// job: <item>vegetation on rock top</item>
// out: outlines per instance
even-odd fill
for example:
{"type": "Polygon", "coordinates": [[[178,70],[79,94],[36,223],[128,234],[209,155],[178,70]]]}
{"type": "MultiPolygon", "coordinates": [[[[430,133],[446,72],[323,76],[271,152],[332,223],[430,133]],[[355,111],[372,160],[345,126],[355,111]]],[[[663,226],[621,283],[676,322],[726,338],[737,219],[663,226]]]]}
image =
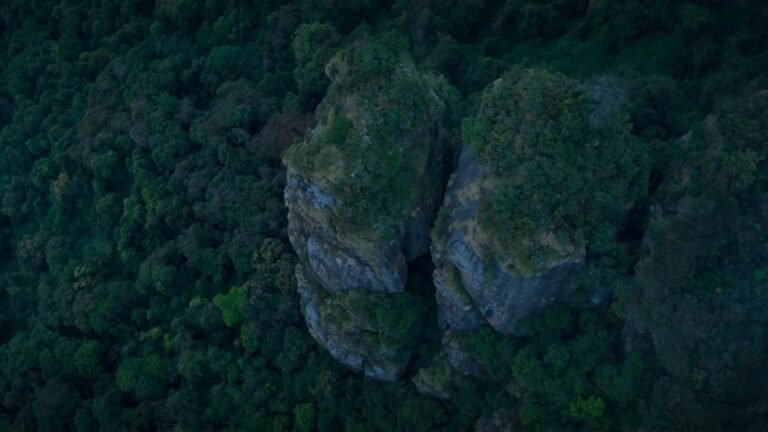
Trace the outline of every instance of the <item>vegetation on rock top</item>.
{"type": "Polygon", "coordinates": [[[597,250],[600,237],[614,237],[628,209],[647,189],[647,161],[644,144],[633,137],[627,114],[621,110],[620,90],[607,79],[581,84],[560,74],[540,69],[520,69],[504,74],[484,92],[478,115],[464,120],[462,128],[463,140],[475,151],[482,166],[486,167],[495,180],[491,194],[481,198],[480,223],[493,241],[493,246],[504,256],[514,255],[517,262],[526,263],[525,267],[517,270],[526,273],[537,271],[564,257],[579,256],[585,245],[597,250]]]}
{"type": "Polygon", "coordinates": [[[433,173],[427,168],[431,158],[445,150],[434,133],[446,116],[446,99],[451,95],[449,85],[441,79],[418,70],[408,56],[381,43],[369,42],[341,50],[328,64],[325,70],[332,81],[325,98],[317,109],[319,125],[305,142],[295,145],[286,156],[286,162],[298,173],[329,188],[341,201],[338,212],[342,226],[349,230],[373,229],[379,234],[392,233],[392,224],[403,219],[421,203],[424,186],[433,182],[425,177],[433,173]]]}

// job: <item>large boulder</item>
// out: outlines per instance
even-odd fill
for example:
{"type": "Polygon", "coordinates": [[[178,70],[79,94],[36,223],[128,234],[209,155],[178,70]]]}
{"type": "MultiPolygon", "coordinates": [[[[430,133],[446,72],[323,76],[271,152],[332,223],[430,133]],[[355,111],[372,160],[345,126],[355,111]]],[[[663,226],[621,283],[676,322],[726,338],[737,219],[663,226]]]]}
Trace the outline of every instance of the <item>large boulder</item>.
{"type": "MultiPolygon", "coordinates": [[[[284,157],[288,176],[285,199],[288,210],[288,234],[300,260],[298,272],[306,283],[300,284],[306,320],[315,339],[335,357],[352,368],[379,379],[395,379],[407,362],[410,353],[402,349],[409,344],[406,340],[388,343],[402,343],[401,347],[380,345],[381,339],[349,336],[388,330],[374,327],[351,308],[370,303],[364,298],[388,298],[404,291],[407,279],[407,263],[429,251],[429,231],[442,196],[448,169],[449,141],[444,123],[448,113],[446,100],[450,97],[449,86],[442,80],[417,70],[410,59],[374,42],[339,51],[325,69],[332,81],[327,94],[317,111],[318,123],[306,140],[293,146],[284,157]],[[317,305],[322,297],[327,313],[319,313],[317,305]],[[346,321],[340,324],[328,322],[330,315],[346,321]],[[321,291],[309,289],[314,283],[321,287],[321,291]],[[350,298],[350,291],[360,294],[350,298]]],[[[367,311],[367,316],[375,316],[376,312],[367,311]]]]}
{"type": "Polygon", "coordinates": [[[462,129],[463,143],[457,169],[450,178],[445,199],[433,231],[432,255],[436,265],[435,281],[441,321],[448,327],[460,330],[473,330],[485,321],[501,334],[514,334],[518,321],[571,294],[576,287],[574,275],[585,263],[587,248],[600,251],[602,239],[614,238],[626,211],[645,184],[641,169],[642,155],[630,134],[627,118],[620,110],[620,92],[607,80],[597,80],[584,86],[562,75],[539,70],[517,70],[507,74],[489,86],[484,93],[478,114],[465,120],[462,129]]]}
{"type": "Polygon", "coordinates": [[[314,282],[313,278],[305,272],[303,267],[300,263],[297,267],[296,275],[302,310],[309,331],[313,338],[328,351],[332,357],[354,370],[363,373],[370,378],[389,381],[396,380],[403,372],[411,355],[421,323],[421,316],[424,310],[423,305],[416,297],[409,293],[389,294],[378,292],[343,291],[337,294],[331,294],[314,282]]]}
{"type": "Polygon", "coordinates": [[[542,309],[575,289],[573,274],[583,264],[584,248],[574,244],[557,242],[551,232],[541,236],[541,241],[551,245],[556,254],[545,266],[532,272],[522,272],[513,267],[507,266],[490,245],[491,241],[478,223],[480,206],[479,201],[492,192],[492,176],[484,175],[471,149],[466,146],[462,148],[458,169],[450,182],[444,206],[447,217],[446,237],[433,245],[433,256],[437,264],[434,275],[437,301],[440,308],[440,316],[452,329],[475,330],[484,320],[502,334],[512,334],[518,321],[524,317],[542,309]]]}

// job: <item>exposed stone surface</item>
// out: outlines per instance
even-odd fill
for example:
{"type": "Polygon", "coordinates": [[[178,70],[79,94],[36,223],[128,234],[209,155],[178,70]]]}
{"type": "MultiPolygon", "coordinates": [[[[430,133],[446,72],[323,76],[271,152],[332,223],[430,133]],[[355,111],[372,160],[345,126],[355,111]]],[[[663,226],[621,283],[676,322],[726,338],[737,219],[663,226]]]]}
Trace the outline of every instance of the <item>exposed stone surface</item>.
{"type": "Polygon", "coordinates": [[[443,194],[448,167],[448,137],[442,124],[446,110],[440,80],[417,70],[410,60],[374,44],[342,50],[329,64],[327,71],[333,82],[317,113],[319,123],[305,142],[294,145],[285,158],[288,178],[284,196],[288,210],[288,234],[301,263],[297,271],[306,321],[314,338],[342,363],[371,377],[386,380],[396,379],[407,363],[410,355],[407,331],[392,338],[376,319],[376,311],[355,311],[354,301],[371,305],[365,298],[346,295],[350,292],[382,298],[404,292],[408,275],[408,262],[429,252],[430,228],[443,194]],[[365,61],[382,61],[391,70],[373,73],[365,61]]]}
{"type": "MultiPolygon", "coordinates": [[[[284,196],[288,207],[289,237],[301,260],[308,264],[318,282],[330,292],[353,289],[392,292],[403,291],[407,274],[406,259],[399,239],[382,240],[368,237],[351,235],[336,231],[334,227],[334,208],[342,203],[316,184],[307,182],[303,177],[293,173],[288,180],[284,196]]],[[[419,247],[422,253],[426,250],[428,243],[419,247]]]]}
{"type": "Polygon", "coordinates": [[[310,333],[319,343],[323,345],[334,358],[353,369],[362,372],[364,361],[362,354],[356,351],[354,346],[345,346],[342,341],[338,336],[333,334],[332,328],[321,324],[321,316],[320,305],[321,299],[317,289],[307,277],[304,272],[301,263],[296,267],[296,275],[298,290],[301,300],[303,312],[308,329],[310,333]]]}
{"type": "Polygon", "coordinates": [[[575,286],[572,275],[583,263],[584,250],[566,249],[560,258],[552,261],[542,270],[534,274],[521,274],[507,264],[507,260],[501,261],[485,239],[487,235],[478,224],[479,199],[492,191],[494,178],[479,165],[470,148],[463,146],[457,170],[451,177],[442,211],[445,215],[444,226],[435,230],[436,236],[432,250],[436,264],[435,277],[441,316],[451,327],[466,330],[474,328],[480,323],[472,309],[479,312],[492,327],[503,334],[513,334],[519,320],[546,307],[574,290],[575,286]],[[458,270],[460,282],[447,283],[450,274],[458,270]],[[471,304],[460,294],[459,287],[463,289],[471,304]]]}
{"type": "Polygon", "coordinates": [[[388,230],[391,234],[384,236],[364,231],[346,230],[338,226],[344,223],[339,213],[344,202],[329,192],[325,186],[306,179],[299,170],[288,166],[288,179],[284,195],[285,202],[288,207],[288,231],[290,239],[300,259],[309,265],[318,281],[330,292],[353,289],[392,292],[403,291],[407,277],[407,262],[428,252],[430,241],[430,228],[443,193],[442,181],[446,177],[447,163],[447,151],[444,137],[435,129],[423,137],[427,147],[433,146],[428,162],[414,187],[420,192],[411,209],[398,220],[393,221],[388,230]]]}
{"type": "Polygon", "coordinates": [[[412,347],[406,344],[382,342],[377,323],[362,311],[357,309],[355,302],[338,299],[313,282],[304,270],[303,266],[299,264],[296,271],[298,290],[300,295],[303,314],[310,333],[335,359],[353,369],[375,379],[389,381],[397,379],[402,373],[408,361],[412,347]]]}
{"type": "Polygon", "coordinates": [[[438,306],[438,318],[441,324],[448,327],[460,330],[473,330],[479,327],[483,320],[463,286],[459,272],[455,267],[448,263],[442,267],[435,270],[433,275],[433,279],[436,291],[436,299],[438,306]]]}

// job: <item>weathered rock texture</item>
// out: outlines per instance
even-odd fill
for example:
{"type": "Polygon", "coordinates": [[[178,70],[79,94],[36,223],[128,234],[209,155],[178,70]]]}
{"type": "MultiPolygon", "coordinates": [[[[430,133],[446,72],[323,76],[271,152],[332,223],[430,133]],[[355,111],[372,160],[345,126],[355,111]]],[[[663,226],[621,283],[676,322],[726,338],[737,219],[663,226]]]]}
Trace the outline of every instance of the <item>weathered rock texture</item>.
{"type": "Polygon", "coordinates": [[[407,274],[406,261],[399,238],[383,239],[371,238],[367,236],[350,235],[334,228],[334,208],[341,205],[341,201],[316,183],[309,181],[297,173],[289,169],[289,176],[284,196],[288,210],[289,232],[290,239],[301,260],[312,273],[312,277],[331,293],[346,290],[364,290],[390,292],[398,292],[403,290],[407,274]]]}
{"type": "MultiPolygon", "coordinates": [[[[432,252],[436,267],[435,278],[441,319],[445,325],[458,330],[473,330],[484,322],[504,335],[515,334],[519,320],[541,310],[572,293],[576,287],[574,275],[585,263],[586,247],[594,238],[614,236],[636,194],[642,193],[645,178],[639,168],[642,156],[629,133],[627,117],[621,112],[622,92],[610,79],[599,79],[583,84],[556,73],[535,69],[512,70],[485,88],[478,114],[465,119],[462,126],[463,145],[456,170],[450,178],[444,203],[434,229],[432,252]]],[[[607,295],[601,293],[595,298],[598,302],[607,295]]]]}
{"type": "MultiPolygon", "coordinates": [[[[601,238],[615,236],[627,210],[644,185],[642,172],[638,167],[642,157],[629,134],[626,116],[621,113],[621,92],[608,78],[582,84],[561,75],[542,70],[512,70],[486,88],[477,115],[465,119],[462,125],[462,146],[455,171],[450,177],[444,201],[432,231],[431,251],[435,266],[434,279],[440,322],[443,327],[442,348],[444,359],[455,371],[463,375],[506,384],[507,391],[514,395],[517,390],[506,358],[511,341],[506,337],[519,333],[519,321],[569,296],[576,290],[576,274],[586,263],[586,248],[599,249],[601,238]]],[[[597,290],[591,299],[596,305],[610,297],[610,292],[597,290]]],[[[436,392],[432,381],[421,379],[424,393],[436,392]]],[[[490,419],[482,429],[494,430],[490,419]]]]}
{"type": "Polygon", "coordinates": [[[492,247],[479,223],[479,200],[492,192],[494,177],[479,165],[471,149],[465,145],[461,151],[458,167],[449,182],[441,217],[437,223],[432,251],[436,266],[434,277],[440,316],[444,323],[454,329],[471,330],[486,322],[502,334],[513,334],[519,320],[546,307],[574,290],[575,286],[572,276],[583,262],[584,250],[567,245],[560,248],[561,254],[543,269],[533,274],[521,274],[508,264],[509,259],[500,260],[492,247]]]}
{"type": "MultiPolygon", "coordinates": [[[[408,262],[428,252],[430,240],[429,229],[442,197],[447,170],[447,137],[442,124],[446,110],[441,81],[420,72],[405,58],[374,45],[345,49],[331,61],[327,70],[333,81],[326,98],[318,109],[319,123],[305,142],[295,145],[285,157],[288,179],[284,197],[288,210],[288,234],[300,260],[297,272],[305,319],[314,338],[341,362],[376,379],[393,380],[400,375],[410,357],[411,341],[417,330],[406,325],[397,332],[385,328],[387,314],[398,314],[393,305],[402,308],[403,298],[393,299],[404,294],[408,262]],[[372,75],[363,61],[381,62],[391,69],[372,75]],[[370,306],[372,298],[381,299],[381,306],[370,306]],[[361,311],[366,306],[377,310],[361,311]]],[[[417,300],[410,295],[409,305],[417,300]]]]}
{"type": "Polygon", "coordinates": [[[362,372],[369,377],[381,380],[395,380],[401,375],[414,348],[407,337],[419,324],[417,320],[405,318],[405,335],[390,335],[377,319],[371,307],[383,306],[390,300],[382,293],[368,295],[357,292],[348,292],[337,295],[331,295],[318,285],[305,272],[303,267],[299,265],[296,272],[298,288],[305,320],[310,333],[335,359],[356,371],[362,372]]]}
{"type": "Polygon", "coordinates": [[[497,80],[486,90],[478,116],[466,120],[462,130],[464,141],[455,171],[446,182],[449,166],[448,107],[451,94],[444,82],[417,70],[410,60],[373,43],[340,51],[325,69],[333,83],[317,111],[318,125],[304,142],[294,145],[285,156],[288,178],[284,196],[288,209],[288,234],[300,260],[297,271],[304,316],[314,338],[342,363],[375,379],[394,380],[402,374],[409,360],[425,307],[405,290],[409,262],[431,250],[439,320],[445,330],[440,367],[420,374],[416,380],[422,392],[447,397],[446,368],[463,375],[481,378],[499,376],[497,364],[476,355],[495,343],[489,337],[472,344],[473,334],[515,335],[520,320],[571,294],[576,286],[574,275],[584,265],[587,242],[606,207],[617,221],[631,200],[624,191],[634,175],[624,118],[618,114],[609,86],[583,86],[563,76],[537,70],[517,71],[497,80]],[[611,186],[593,206],[594,192],[611,186]]]}

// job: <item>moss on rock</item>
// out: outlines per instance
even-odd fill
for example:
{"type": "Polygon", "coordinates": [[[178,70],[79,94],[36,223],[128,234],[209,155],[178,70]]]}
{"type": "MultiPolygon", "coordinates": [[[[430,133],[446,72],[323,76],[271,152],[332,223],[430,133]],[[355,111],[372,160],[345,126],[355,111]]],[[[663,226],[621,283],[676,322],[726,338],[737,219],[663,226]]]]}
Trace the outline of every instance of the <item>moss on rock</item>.
{"type": "Polygon", "coordinates": [[[537,69],[512,70],[496,81],[484,91],[481,107],[477,115],[464,121],[462,128],[463,141],[476,153],[479,164],[494,178],[492,186],[480,202],[479,225],[485,231],[493,249],[521,274],[532,274],[563,258],[578,255],[588,241],[607,227],[616,232],[627,207],[643,192],[646,181],[645,156],[641,146],[631,135],[628,116],[620,110],[621,91],[607,79],[581,84],[560,74],[537,69]]]}
{"type": "Polygon", "coordinates": [[[432,185],[434,173],[428,168],[435,150],[435,135],[447,111],[446,100],[453,98],[450,86],[441,78],[421,72],[405,54],[399,54],[378,43],[367,43],[342,50],[331,60],[326,70],[332,81],[327,94],[317,111],[319,123],[307,140],[292,147],[284,158],[290,173],[298,174],[327,189],[341,201],[337,214],[337,222],[347,231],[375,231],[380,237],[394,234],[393,227],[419,205],[424,189],[413,185],[432,185]]]}

